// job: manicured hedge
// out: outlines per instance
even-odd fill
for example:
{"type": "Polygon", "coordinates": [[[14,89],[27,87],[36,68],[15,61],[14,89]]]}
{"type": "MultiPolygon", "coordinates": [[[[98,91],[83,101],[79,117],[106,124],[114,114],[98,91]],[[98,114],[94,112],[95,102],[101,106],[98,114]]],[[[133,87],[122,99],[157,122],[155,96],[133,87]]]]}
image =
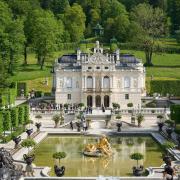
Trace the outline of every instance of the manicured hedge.
{"type": "Polygon", "coordinates": [[[151,94],[156,93],[158,93],[164,96],[166,96],[168,94],[176,96],[180,96],[180,81],[178,80],[170,80],[164,81],[156,80],[152,80],[154,81],[150,81],[150,92],[151,94]]]}
{"type": "Polygon", "coordinates": [[[3,113],[3,130],[6,131],[11,129],[11,118],[10,111],[8,110],[4,110],[3,113]]]}
{"type": "Polygon", "coordinates": [[[29,122],[29,106],[28,105],[24,105],[24,122],[27,123],[29,122]]]}
{"type": "Polygon", "coordinates": [[[18,109],[16,108],[14,108],[10,110],[11,115],[11,119],[12,127],[15,127],[13,128],[18,127],[19,123],[18,118],[18,109]]]}
{"type": "Polygon", "coordinates": [[[24,107],[23,106],[19,106],[18,111],[18,116],[19,124],[22,124],[20,125],[24,124],[24,107]]]}
{"type": "Polygon", "coordinates": [[[180,124],[180,105],[171,105],[170,108],[171,114],[170,115],[172,120],[173,120],[177,123],[175,124],[180,124]]]}
{"type": "Polygon", "coordinates": [[[3,114],[1,110],[0,112],[0,133],[4,132],[3,131],[3,114]]]}

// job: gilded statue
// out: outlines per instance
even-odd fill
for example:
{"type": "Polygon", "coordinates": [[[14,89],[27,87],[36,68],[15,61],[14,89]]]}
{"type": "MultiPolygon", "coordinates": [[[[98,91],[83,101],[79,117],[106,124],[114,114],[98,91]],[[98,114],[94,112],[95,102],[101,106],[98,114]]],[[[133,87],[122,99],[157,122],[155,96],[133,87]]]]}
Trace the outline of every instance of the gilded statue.
{"type": "Polygon", "coordinates": [[[111,156],[112,154],[112,150],[109,142],[108,141],[107,137],[104,135],[98,140],[100,141],[96,144],[87,144],[85,147],[84,151],[84,155],[89,156],[95,156],[93,157],[100,156],[111,156]]]}

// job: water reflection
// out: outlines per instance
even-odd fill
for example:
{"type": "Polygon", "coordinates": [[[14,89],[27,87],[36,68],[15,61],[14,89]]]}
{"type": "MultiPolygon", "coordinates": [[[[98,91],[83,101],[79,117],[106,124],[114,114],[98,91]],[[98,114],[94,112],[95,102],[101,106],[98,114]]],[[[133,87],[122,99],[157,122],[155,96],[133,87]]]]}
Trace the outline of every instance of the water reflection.
{"type": "MultiPolygon", "coordinates": [[[[151,166],[158,166],[162,164],[160,148],[156,142],[150,137],[111,137],[109,138],[113,151],[113,156],[109,157],[94,158],[90,157],[85,157],[82,153],[85,144],[90,143],[96,143],[98,137],[71,136],[67,136],[59,137],[55,136],[51,136],[46,139],[37,147],[35,151],[36,155],[35,164],[41,166],[49,166],[53,167],[54,163],[52,158],[52,154],[57,151],[66,151],[67,157],[61,161],[61,165],[63,165],[66,167],[66,171],[65,176],[96,176],[100,175],[107,176],[125,176],[129,175],[132,171],[132,167],[137,163],[129,158],[130,154],[137,152],[141,152],[144,156],[144,160],[140,161],[141,164],[146,167],[151,166]]],[[[54,175],[52,171],[52,175],[54,175]]]]}

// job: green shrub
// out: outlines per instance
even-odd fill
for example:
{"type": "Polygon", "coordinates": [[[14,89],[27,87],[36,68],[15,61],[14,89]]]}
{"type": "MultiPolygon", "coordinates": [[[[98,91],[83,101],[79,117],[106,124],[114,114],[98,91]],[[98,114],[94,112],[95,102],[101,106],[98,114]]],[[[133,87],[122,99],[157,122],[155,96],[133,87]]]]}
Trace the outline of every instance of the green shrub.
{"type": "Polygon", "coordinates": [[[162,81],[158,80],[154,80],[150,82],[150,94],[157,93],[162,94],[160,95],[167,96],[165,95],[170,94],[176,96],[180,96],[180,80],[172,80],[162,81]]]}
{"type": "Polygon", "coordinates": [[[138,166],[138,161],[143,159],[144,158],[143,154],[139,153],[134,153],[130,155],[130,157],[132,160],[136,160],[137,162],[137,168],[138,166]]]}
{"type": "Polygon", "coordinates": [[[114,109],[119,108],[120,108],[120,105],[117,103],[112,103],[114,109]]]}
{"type": "Polygon", "coordinates": [[[15,127],[13,128],[18,127],[19,123],[18,118],[18,109],[16,108],[14,108],[10,110],[11,114],[11,119],[12,127],[15,127]]]}
{"type": "Polygon", "coordinates": [[[170,108],[170,112],[171,110],[170,116],[173,121],[175,121],[176,124],[180,124],[180,105],[171,105],[170,108]]]}
{"type": "Polygon", "coordinates": [[[4,112],[3,110],[3,130],[6,131],[11,129],[11,118],[10,111],[9,110],[5,110],[4,112]]]}
{"type": "Polygon", "coordinates": [[[180,134],[180,124],[177,124],[174,131],[178,134],[180,134]]]}
{"type": "Polygon", "coordinates": [[[24,123],[30,122],[29,121],[29,106],[28,105],[24,105],[24,123]]]}
{"type": "Polygon", "coordinates": [[[133,107],[133,103],[129,103],[128,102],[127,107],[133,107]]]}
{"type": "Polygon", "coordinates": [[[19,124],[22,124],[20,125],[24,124],[24,107],[23,106],[19,106],[18,110],[18,114],[19,124]]]}
{"type": "Polygon", "coordinates": [[[0,113],[0,135],[3,131],[3,115],[1,110],[0,113]]]}

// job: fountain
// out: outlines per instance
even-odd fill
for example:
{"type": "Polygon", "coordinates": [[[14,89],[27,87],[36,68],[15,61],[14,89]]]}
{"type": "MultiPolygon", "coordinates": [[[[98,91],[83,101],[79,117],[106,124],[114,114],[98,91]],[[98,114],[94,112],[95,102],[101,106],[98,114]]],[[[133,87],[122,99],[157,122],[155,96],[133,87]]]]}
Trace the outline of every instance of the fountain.
{"type": "Polygon", "coordinates": [[[95,144],[88,144],[86,145],[84,150],[83,153],[85,156],[94,157],[110,156],[112,155],[112,150],[109,142],[108,141],[107,137],[104,135],[99,139],[99,143],[95,144]]]}

